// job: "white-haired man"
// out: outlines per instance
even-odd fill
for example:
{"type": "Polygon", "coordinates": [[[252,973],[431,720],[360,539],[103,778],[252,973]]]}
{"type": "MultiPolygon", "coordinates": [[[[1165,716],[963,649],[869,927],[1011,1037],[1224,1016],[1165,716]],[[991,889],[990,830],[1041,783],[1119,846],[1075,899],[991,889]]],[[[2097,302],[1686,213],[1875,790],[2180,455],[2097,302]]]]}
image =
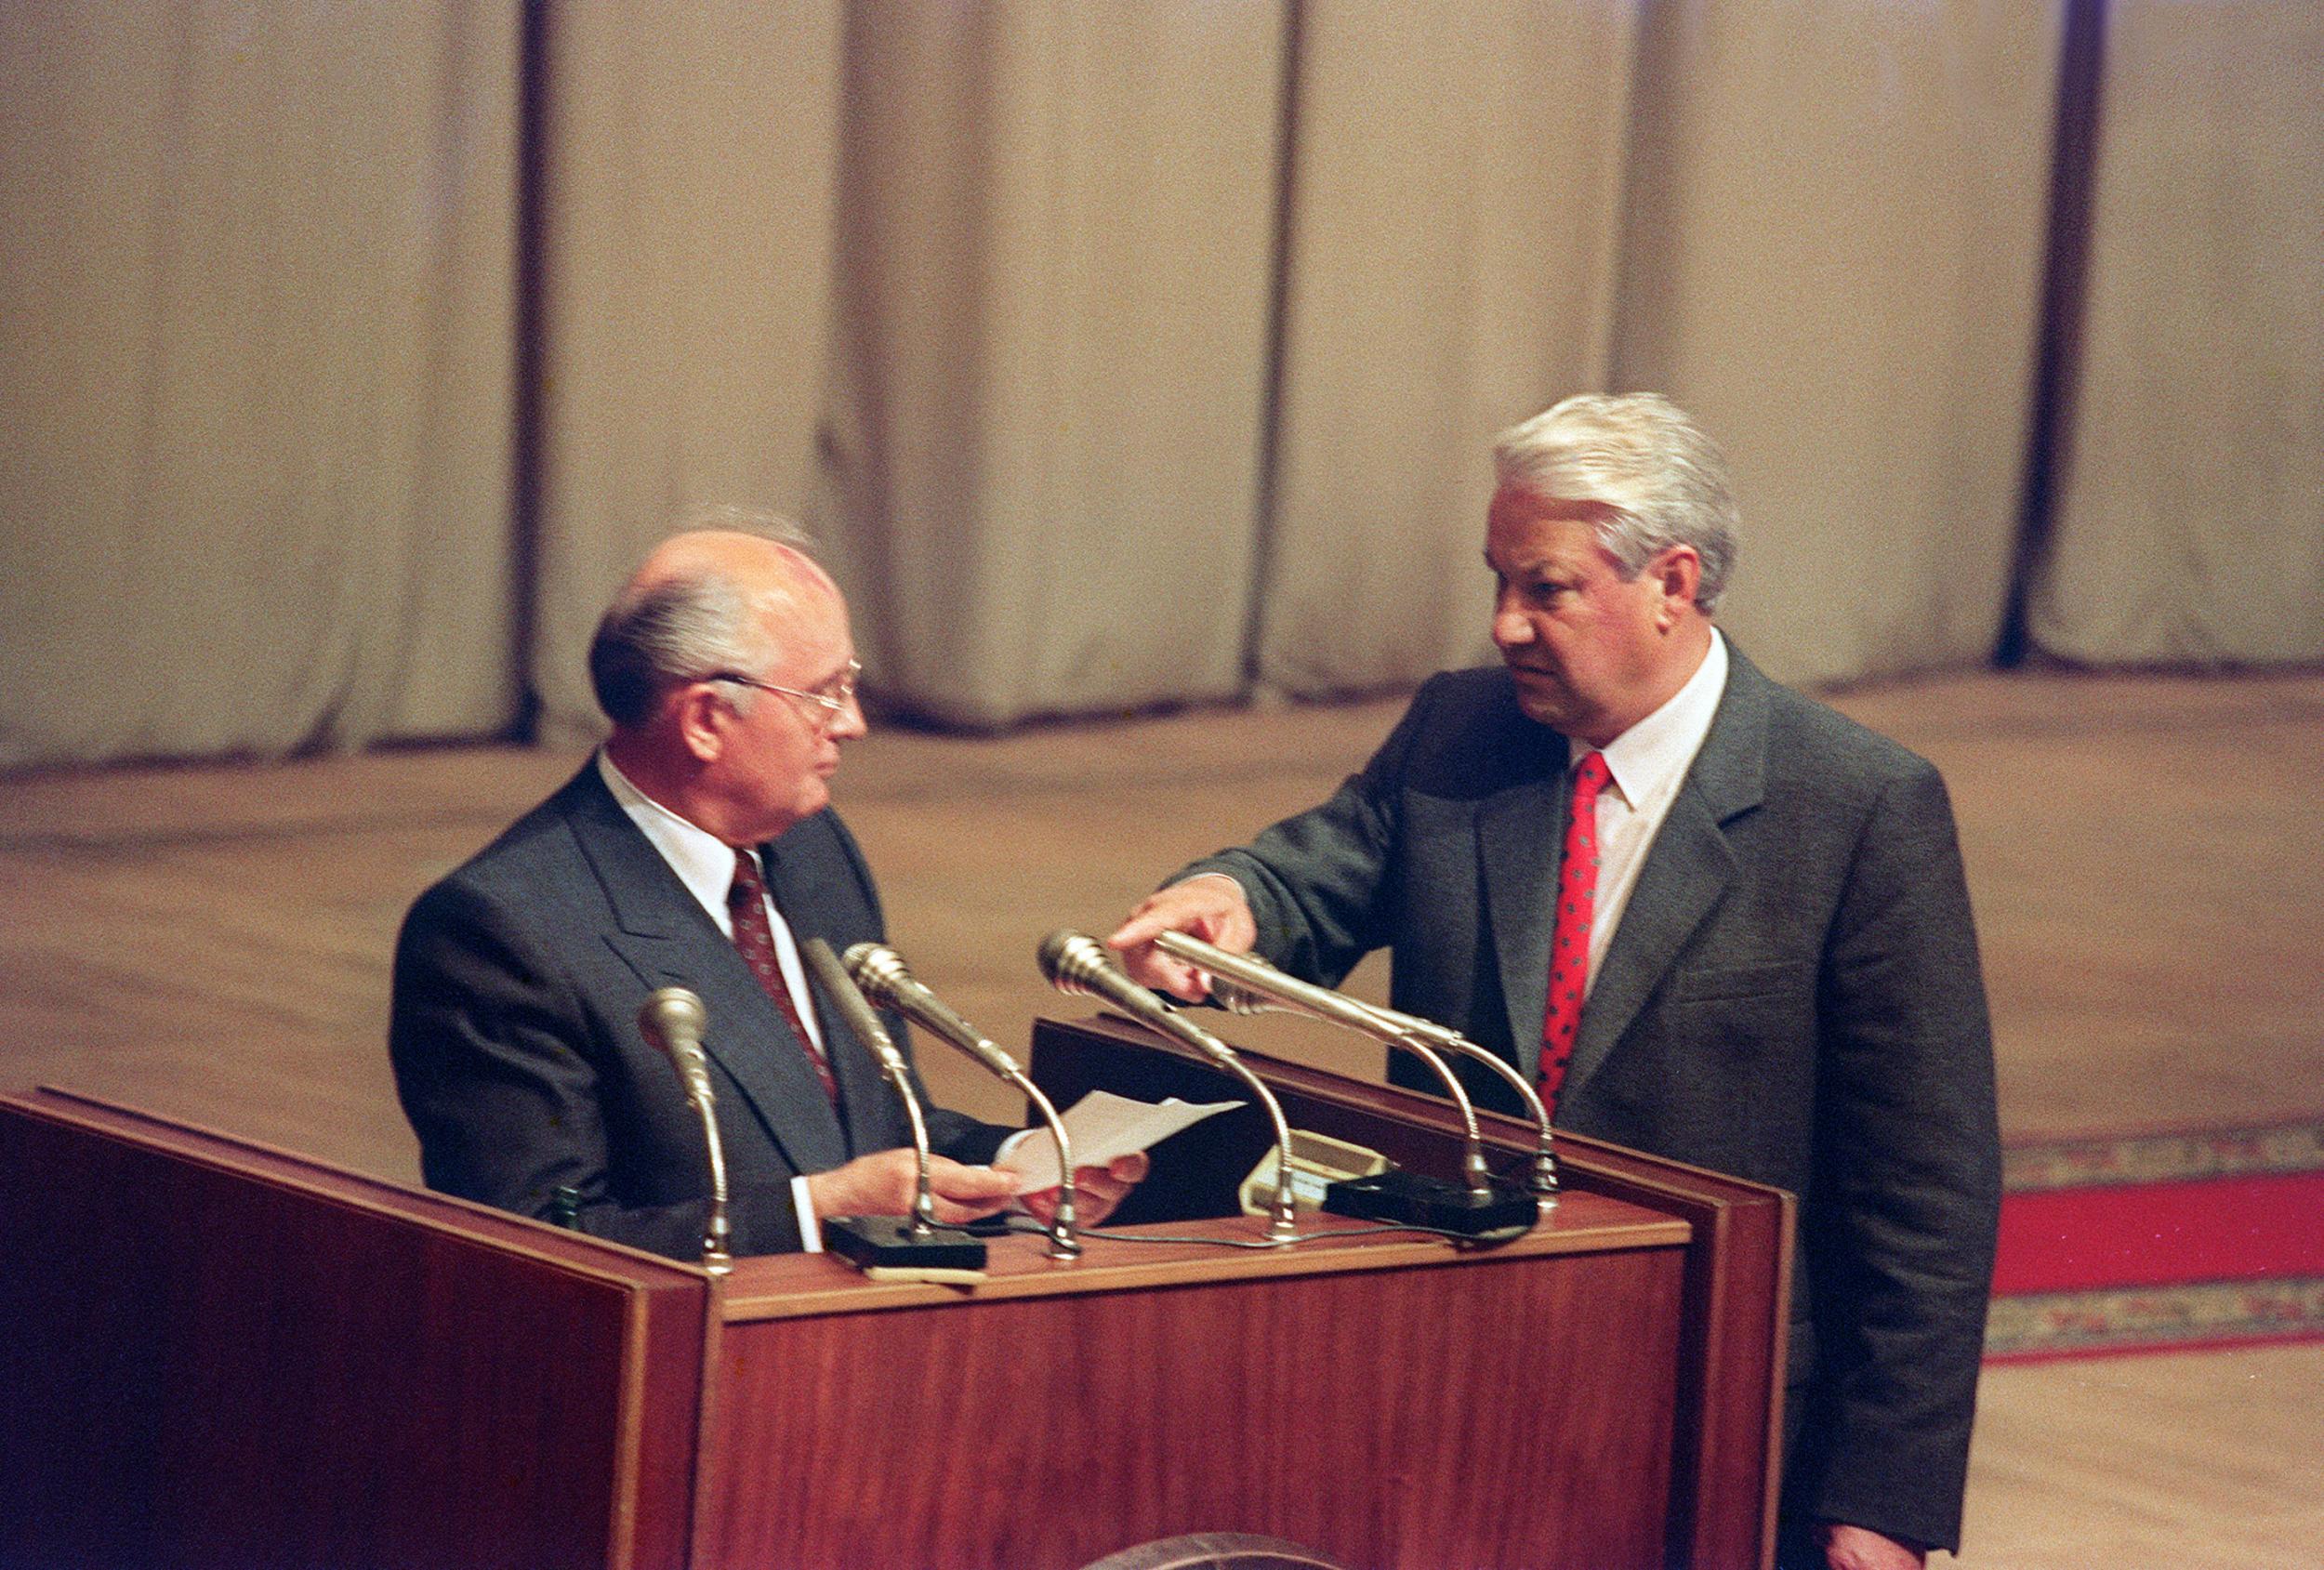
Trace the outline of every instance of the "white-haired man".
{"type": "MultiPolygon", "coordinates": [[[[841,744],[864,734],[847,610],[836,584],[791,541],[729,528],[678,534],[652,553],[605,613],[590,652],[591,677],[613,735],[571,782],[416,901],[403,926],[394,965],[390,1056],[429,1186],[541,1219],[561,1211],[584,1231],[683,1259],[700,1253],[709,1194],[703,1135],[670,1065],[640,1037],[636,1016],[652,991],[677,984],[702,996],[738,1255],[817,1247],[822,1217],[907,1213],[918,1174],[904,1112],[867,1049],[810,985],[796,945],[816,935],[838,948],[884,936],[870,870],[829,799],[841,744]]],[[[931,1106],[932,1184],[939,1220],[961,1223],[1009,1205],[1017,1179],[989,1164],[1010,1131],[931,1106]]],[[[1084,1220],[1100,1220],[1143,1170],[1142,1156],[1076,1173],[1084,1220]]]]}
{"type": "MultiPolygon", "coordinates": [[[[1196,998],[1206,980],[1152,946],[1159,931],[1181,930],[1331,984],[1370,949],[1391,947],[1395,1006],[1455,1024],[1538,1078],[1559,1126],[1791,1190],[1801,1197],[1780,1563],[1887,1568],[1955,1546],[1999,1201],[1991,1043],[1969,905],[1947,792],[1929,763],[1763,676],[1711,624],[1734,559],[1736,513],[1723,455],[1683,412],[1657,394],[1571,397],[1499,438],[1484,556],[1496,582],[1492,631],[1503,666],[1433,677],[1372,760],[1327,802],[1192,867],[1137,907],[1111,941],[1141,980],[1196,998]]],[[[1480,1075],[1471,1087],[1482,1102],[1516,1110],[1503,1087],[1480,1075]]]]}

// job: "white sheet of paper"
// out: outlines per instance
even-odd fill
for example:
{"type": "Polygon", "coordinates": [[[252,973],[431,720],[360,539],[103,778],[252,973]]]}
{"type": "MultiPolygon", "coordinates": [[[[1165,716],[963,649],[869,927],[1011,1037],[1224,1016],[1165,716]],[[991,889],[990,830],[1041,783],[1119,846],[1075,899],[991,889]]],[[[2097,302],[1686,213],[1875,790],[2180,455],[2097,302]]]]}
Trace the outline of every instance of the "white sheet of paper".
{"type": "MultiPolygon", "coordinates": [[[[1096,1089],[1061,1115],[1077,1168],[1103,1167],[1116,1156],[1140,1152],[1211,1115],[1245,1104],[1238,1101],[1196,1104],[1171,1098],[1157,1105],[1096,1089]]],[[[1055,1137],[1044,1124],[1017,1144],[998,1165],[1020,1175],[1019,1194],[1056,1187],[1061,1181],[1055,1137]]]]}

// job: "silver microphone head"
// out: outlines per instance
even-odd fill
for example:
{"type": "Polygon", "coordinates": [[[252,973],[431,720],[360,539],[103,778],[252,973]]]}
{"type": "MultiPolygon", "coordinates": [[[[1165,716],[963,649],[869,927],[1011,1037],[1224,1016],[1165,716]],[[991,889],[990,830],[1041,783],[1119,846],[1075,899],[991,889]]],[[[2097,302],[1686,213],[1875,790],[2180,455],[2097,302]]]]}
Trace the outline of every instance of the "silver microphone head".
{"type": "Polygon", "coordinates": [[[859,988],[877,1004],[885,1007],[895,1007],[898,985],[910,979],[908,970],[899,953],[888,945],[871,942],[863,942],[850,946],[841,957],[842,965],[859,988]]]}
{"type": "Polygon", "coordinates": [[[703,1031],[706,1026],[706,1009],[698,995],[686,988],[671,986],[659,989],[649,996],[637,1016],[640,1028],[650,1043],[667,1055],[690,1047],[698,1048],[703,1031]]]}
{"type": "Polygon", "coordinates": [[[1056,930],[1042,940],[1037,956],[1042,973],[1057,990],[1073,995],[1107,997],[1112,989],[1105,984],[1110,981],[1126,984],[1129,979],[1113,961],[1108,951],[1090,936],[1069,930],[1056,930]]]}
{"type": "Polygon", "coordinates": [[[904,1062],[894,1044],[875,1013],[873,1004],[824,939],[812,936],[799,945],[802,958],[814,973],[851,1028],[884,1066],[901,1069],[904,1062]]]}

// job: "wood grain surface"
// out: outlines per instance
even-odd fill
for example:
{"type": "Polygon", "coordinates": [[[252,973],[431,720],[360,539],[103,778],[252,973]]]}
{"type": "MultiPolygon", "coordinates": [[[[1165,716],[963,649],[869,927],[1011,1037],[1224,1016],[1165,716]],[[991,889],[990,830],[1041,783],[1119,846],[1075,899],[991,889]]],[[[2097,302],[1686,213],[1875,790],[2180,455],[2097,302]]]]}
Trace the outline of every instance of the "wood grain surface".
{"type": "Polygon", "coordinates": [[[724,1340],[729,1452],[772,1464],[759,1477],[728,1477],[709,1513],[724,1526],[709,1563],[1067,1570],[1132,1543],[1194,1529],[1273,1534],[1376,1570],[1464,1564],[1621,1567],[1662,1565],[1681,1257],[1668,1248],[1484,1260],[1459,1266],[1290,1275],[1136,1291],[1083,1292],[966,1302],[956,1312],[778,1318],[728,1326],[724,1340]]]}
{"type": "Polygon", "coordinates": [[[117,1570],[469,1567],[680,1566],[687,1541],[707,1284],[701,1273],[459,1205],[325,1172],[264,1149],[174,1132],[142,1118],[42,1097],[0,1099],[0,1563],[35,1570],[87,1565],[117,1570]]]}

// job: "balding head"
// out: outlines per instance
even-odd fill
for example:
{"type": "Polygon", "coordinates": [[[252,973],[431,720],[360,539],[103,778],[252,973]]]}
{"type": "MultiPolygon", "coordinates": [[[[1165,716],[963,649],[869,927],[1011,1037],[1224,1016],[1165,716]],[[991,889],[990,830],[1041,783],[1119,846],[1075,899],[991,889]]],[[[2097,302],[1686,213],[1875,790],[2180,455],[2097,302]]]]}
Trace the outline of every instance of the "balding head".
{"type": "Polygon", "coordinates": [[[722,581],[775,596],[792,596],[807,585],[829,594],[838,592],[831,579],[801,548],[805,540],[794,530],[761,533],[722,527],[693,529],[671,535],[649,554],[616,600],[640,594],[667,585],[693,581],[722,581]]]}
{"type": "Polygon", "coordinates": [[[691,530],[668,538],[650,554],[606,611],[591,650],[591,673],[601,705],[615,726],[605,754],[629,782],[653,799],[733,846],[761,844],[827,806],[841,744],[865,733],[863,718],[853,700],[855,663],[845,602],[832,579],[799,548],[798,535],[720,527],[691,530]]]}
{"type": "MultiPolygon", "coordinates": [[[[827,574],[803,552],[797,530],[759,534],[730,528],[708,528],[679,533],[656,547],[615,597],[601,619],[589,653],[590,675],[599,704],[617,729],[639,726],[650,719],[660,697],[673,688],[723,671],[748,673],[763,670],[777,660],[785,629],[844,612],[838,589],[827,574]]],[[[747,689],[737,699],[748,703],[747,689]]]]}

